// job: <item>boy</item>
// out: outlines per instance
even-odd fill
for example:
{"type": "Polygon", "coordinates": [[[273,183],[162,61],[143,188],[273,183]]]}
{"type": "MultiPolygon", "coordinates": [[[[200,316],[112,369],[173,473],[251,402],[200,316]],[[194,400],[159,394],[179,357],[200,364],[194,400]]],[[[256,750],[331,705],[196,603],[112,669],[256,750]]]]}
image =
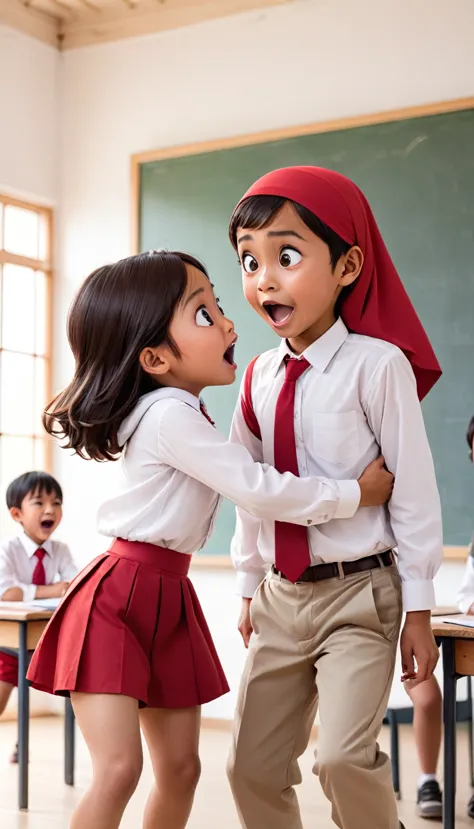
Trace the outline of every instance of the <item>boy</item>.
{"type": "MultiPolygon", "coordinates": [[[[78,573],[67,544],[49,538],[62,520],[62,491],[58,482],[48,473],[35,471],[23,474],[9,485],[6,495],[7,506],[13,519],[23,527],[19,535],[3,543],[0,547],[0,601],[11,601],[30,602],[35,599],[59,598],[64,595],[72,578],[78,573]]],[[[0,650],[0,716],[5,709],[13,689],[18,683],[18,659],[15,652],[0,650]]],[[[17,748],[10,761],[18,762],[17,748]]]]}
{"type": "MultiPolygon", "coordinates": [[[[416,811],[419,816],[428,819],[442,819],[442,794],[436,773],[438,764],[441,741],[442,707],[441,691],[434,675],[430,680],[413,688],[407,682],[406,689],[414,705],[414,724],[415,738],[421,770],[418,786],[416,811]]],[[[463,580],[458,595],[458,605],[461,613],[474,615],[474,537],[470,547],[463,580]]],[[[474,415],[468,426],[466,437],[469,448],[469,458],[473,461],[474,437],[474,415]]],[[[468,803],[467,812],[468,816],[474,819],[474,794],[468,803]]]]}
{"type": "Polygon", "coordinates": [[[238,701],[229,775],[242,826],[248,829],[302,829],[294,787],[301,780],[297,761],[307,745],[318,705],[320,717],[316,771],[331,805],[333,822],[341,829],[399,829],[389,760],[379,749],[377,741],[391,685],[403,603],[407,615],[401,641],[403,679],[427,680],[439,658],[430,625],[430,609],[434,604],[433,578],[442,560],[442,533],[439,497],[419,402],[440,376],[439,365],[387,251],[367,201],[355,185],[341,175],[320,168],[302,167],[271,172],[251,187],[231,218],[230,235],[242,264],[245,298],[282,339],[280,348],[262,355],[248,368],[233,424],[233,438],[245,444],[256,458],[301,475],[352,476],[381,450],[396,480],[389,508],[359,509],[352,518],[307,529],[255,519],[240,511],[232,552],[243,602],[239,628],[249,652],[238,701]],[[392,551],[397,545],[399,576],[392,551]]]}

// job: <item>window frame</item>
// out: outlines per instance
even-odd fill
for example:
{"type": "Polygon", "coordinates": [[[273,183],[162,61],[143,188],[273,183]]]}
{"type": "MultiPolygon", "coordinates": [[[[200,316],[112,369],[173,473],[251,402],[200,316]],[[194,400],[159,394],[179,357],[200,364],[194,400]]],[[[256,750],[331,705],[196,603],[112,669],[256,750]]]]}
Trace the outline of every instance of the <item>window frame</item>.
{"type": "MultiPolygon", "coordinates": [[[[46,287],[45,330],[45,354],[40,356],[44,359],[45,367],[45,384],[44,393],[46,402],[51,400],[52,394],[53,325],[53,288],[54,272],[53,268],[54,240],[53,209],[49,207],[7,195],[0,191],[0,204],[4,209],[9,206],[16,207],[36,213],[43,217],[46,222],[46,233],[48,258],[44,260],[11,253],[3,248],[3,239],[0,244],[0,267],[9,264],[28,268],[36,271],[40,271],[44,274],[46,287]]],[[[44,471],[52,473],[53,459],[53,440],[44,433],[43,437],[33,433],[22,436],[34,440],[44,440],[44,456],[45,460],[44,471]]],[[[13,434],[0,432],[0,437],[18,437],[13,434]]],[[[3,349],[0,340],[0,354],[3,349]]]]}

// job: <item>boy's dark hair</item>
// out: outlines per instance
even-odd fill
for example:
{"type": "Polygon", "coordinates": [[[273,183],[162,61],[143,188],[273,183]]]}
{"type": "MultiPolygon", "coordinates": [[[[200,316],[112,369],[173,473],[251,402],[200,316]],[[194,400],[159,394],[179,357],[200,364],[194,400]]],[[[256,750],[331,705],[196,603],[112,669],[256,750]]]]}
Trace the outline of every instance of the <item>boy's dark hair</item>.
{"type": "Polygon", "coordinates": [[[341,256],[350,251],[351,245],[344,240],[325,223],[309,210],[297,202],[279,196],[265,195],[257,195],[250,197],[237,206],[230,220],[229,234],[232,245],[237,249],[237,231],[239,227],[247,229],[261,229],[267,227],[287,202],[292,205],[301,219],[312,232],[329,246],[331,264],[334,269],[341,256]]]}
{"type": "Polygon", "coordinates": [[[181,354],[169,334],[169,327],[175,311],[183,297],[187,283],[186,265],[192,266],[208,276],[204,266],[194,257],[180,252],[153,251],[133,256],[95,270],[84,282],[74,300],[68,316],[68,338],[75,360],[75,374],[69,386],[48,405],[43,416],[43,424],[49,434],[65,439],[64,448],[71,448],[82,457],[98,460],[115,460],[120,452],[117,435],[121,423],[131,412],[142,395],[159,387],[152,377],[142,369],[138,358],[144,348],[167,344],[177,358],[181,354]]]}
{"type": "Polygon", "coordinates": [[[9,484],[6,494],[6,501],[8,509],[15,508],[20,509],[24,498],[28,495],[41,495],[45,493],[48,495],[54,494],[62,503],[63,499],[62,488],[56,479],[48,473],[41,471],[31,471],[25,473],[18,477],[9,484]]]}
{"type": "Polygon", "coordinates": [[[466,435],[467,442],[469,447],[469,455],[471,460],[473,460],[473,452],[474,430],[474,415],[470,421],[468,427],[466,435]]]}

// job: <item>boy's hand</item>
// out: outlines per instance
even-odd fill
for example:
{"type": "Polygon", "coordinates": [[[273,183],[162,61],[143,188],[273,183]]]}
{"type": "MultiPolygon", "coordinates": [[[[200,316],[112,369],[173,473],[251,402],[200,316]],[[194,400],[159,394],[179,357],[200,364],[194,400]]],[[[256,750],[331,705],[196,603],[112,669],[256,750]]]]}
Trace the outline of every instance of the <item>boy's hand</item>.
{"type": "Polygon", "coordinates": [[[402,665],[402,683],[410,679],[410,687],[412,688],[430,678],[438,661],[439,655],[431,627],[431,616],[430,611],[416,611],[406,613],[406,620],[402,631],[400,644],[402,665]]]}
{"type": "Polygon", "coordinates": [[[251,635],[253,631],[252,625],[250,619],[250,605],[252,600],[247,598],[242,598],[242,604],[240,616],[239,618],[238,629],[242,637],[245,647],[248,648],[251,635]]]}
{"type": "Polygon", "coordinates": [[[394,482],[394,476],[384,468],[385,461],[382,455],[368,466],[362,474],[358,481],[361,492],[360,506],[364,507],[373,506],[377,506],[385,504],[391,498],[394,482]]]}
{"type": "Polygon", "coordinates": [[[68,582],[63,581],[48,585],[38,586],[36,590],[35,597],[37,599],[58,598],[62,598],[65,594],[69,586],[68,582]]]}

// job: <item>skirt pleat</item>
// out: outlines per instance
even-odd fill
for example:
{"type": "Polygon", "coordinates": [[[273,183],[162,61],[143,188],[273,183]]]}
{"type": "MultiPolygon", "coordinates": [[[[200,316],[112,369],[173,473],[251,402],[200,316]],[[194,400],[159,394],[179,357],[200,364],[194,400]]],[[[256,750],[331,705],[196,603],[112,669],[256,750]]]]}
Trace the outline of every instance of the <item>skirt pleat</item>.
{"type": "Polygon", "coordinates": [[[72,692],[120,694],[136,698],[140,705],[163,708],[180,708],[195,707],[227,693],[229,688],[196,594],[187,576],[188,556],[148,544],[117,540],[108,553],[95,559],[75,579],[44,632],[30,664],[28,678],[34,687],[53,694],[68,695],[72,692]]]}

